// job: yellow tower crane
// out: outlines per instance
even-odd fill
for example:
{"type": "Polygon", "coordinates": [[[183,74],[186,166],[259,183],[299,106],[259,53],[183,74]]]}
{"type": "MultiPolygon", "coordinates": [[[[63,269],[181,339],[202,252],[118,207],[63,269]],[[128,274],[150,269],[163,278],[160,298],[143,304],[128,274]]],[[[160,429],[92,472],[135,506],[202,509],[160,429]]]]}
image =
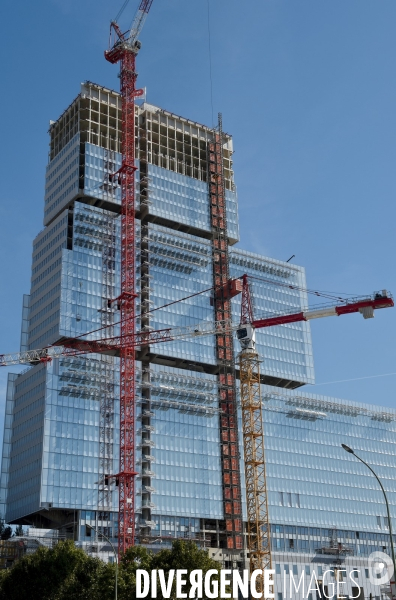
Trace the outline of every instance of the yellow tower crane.
{"type": "Polygon", "coordinates": [[[260,383],[260,360],[255,344],[255,329],[309,320],[317,318],[355,313],[361,313],[365,319],[374,317],[374,310],[394,306],[393,300],[386,290],[372,294],[373,296],[342,300],[340,305],[332,304],[316,310],[308,310],[304,312],[284,314],[258,320],[254,320],[252,301],[248,281],[248,275],[243,275],[242,280],[241,321],[236,333],[241,346],[239,357],[241,406],[242,414],[248,530],[247,544],[250,560],[250,573],[257,569],[262,570],[262,575],[256,579],[256,588],[265,598],[264,579],[264,570],[272,567],[270,535],[270,522],[268,508],[268,496],[266,474],[264,432],[260,383]]]}

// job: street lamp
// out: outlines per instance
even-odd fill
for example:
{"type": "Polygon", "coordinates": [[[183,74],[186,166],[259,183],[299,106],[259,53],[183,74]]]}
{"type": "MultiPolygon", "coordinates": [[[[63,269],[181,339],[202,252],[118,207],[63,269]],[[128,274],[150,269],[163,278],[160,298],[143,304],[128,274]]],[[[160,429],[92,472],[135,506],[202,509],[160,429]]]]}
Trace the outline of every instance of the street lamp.
{"type": "Polygon", "coordinates": [[[114,546],[108,537],[101,532],[100,532],[95,528],[87,523],[88,528],[93,530],[97,535],[101,535],[108,542],[112,548],[115,558],[115,563],[116,567],[115,572],[115,600],[117,600],[118,582],[118,557],[115,549],[114,546]]]}
{"type": "Polygon", "coordinates": [[[342,448],[348,453],[352,454],[370,470],[377,480],[380,486],[383,493],[386,505],[389,528],[390,541],[391,545],[392,558],[394,569],[394,576],[396,576],[396,567],[395,554],[393,540],[392,525],[388,501],[386,493],[384,488],[379,478],[370,465],[368,464],[361,458],[348,446],[344,444],[341,444],[342,448]]]}

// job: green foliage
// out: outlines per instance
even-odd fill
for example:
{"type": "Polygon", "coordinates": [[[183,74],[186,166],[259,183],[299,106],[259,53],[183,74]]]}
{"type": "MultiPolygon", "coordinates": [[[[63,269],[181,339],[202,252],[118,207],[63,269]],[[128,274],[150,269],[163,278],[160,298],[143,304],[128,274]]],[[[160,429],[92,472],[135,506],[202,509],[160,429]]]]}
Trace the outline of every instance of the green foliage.
{"type": "Polygon", "coordinates": [[[12,535],[12,528],[9,526],[6,527],[5,526],[0,536],[2,540],[8,540],[12,535]]]}
{"type": "Polygon", "coordinates": [[[110,589],[114,590],[114,566],[105,564],[100,560],[89,557],[80,549],[76,548],[72,541],[65,541],[56,545],[54,549],[41,548],[33,554],[24,556],[6,573],[1,582],[0,600],[19,600],[23,599],[38,600],[109,600],[114,596],[108,593],[110,589]]]}
{"type": "MultiPolygon", "coordinates": [[[[198,569],[203,571],[203,580],[208,570],[215,570],[219,572],[220,568],[219,563],[210,558],[206,551],[198,548],[196,544],[190,541],[177,540],[173,544],[170,550],[164,549],[154,556],[152,562],[152,569],[164,569],[167,581],[167,574],[171,568],[175,570],[182,569],[187,570],[187,574],[183,575],[183,579],[187,580],[187,584],[183,588],[184,593],[189,593],[191,587],[190,582],[190,573],[194,570],[198,569]]],[[[176,585],[174,581],[171,596],[171,600],[176,599],[176,585]]],[[[160,587],[158,584],[158,598],[163,599],[160,587]]],[[[213,576],[212,580],[220,578],[213,576]]]]}
{"type": "Polygon", "coordinates": [[[0,539],[3,540],[8,540],[12,535],[12,529],[10,526],[6,526],[3,520],[0,520],[0,539]]]}
{"type": "Polygon", "coordinates": [[[151,572],[152,566],[153,554],[144,547],[140,546],[134,546],[136,547],[129,548],[122,557],[119,568],[119,593],[118,591],[119,600],[127,600],[135,598],[136,584],[136,570],[140,568],[151,572]]]}
{"type": "MultiPolygon", "coordinates": [[[[187,574],[182,577],[189,582],[183,587],[184,593],[189,593],[190,588],[189,579],[191,571],[196,570],[203,570],[203,578],[208,570],[214,570],[219,571],[220,567],[219,563],[210,558],[207,552],[198,548],[195,543],[191,541],[177,540],[173,544],[171,549],[164,549],[155,554],[142,547],[137,546],[128,550],[123,557],[120,567],[120,575],[119,600],[133,600],[136,596],[136,570],[140,569],[148,571],[151,575],[151,570],[164,570],[165,574],[165,580],[168,581],[168,574],[171,569],[177,570],[182,569],[187,570],[187,574]]],[[[158,575],[157,578],[157,596],[158,600],[163,600],[158,575]]],[[[176,599],[176,584],[174,580],[170,600],[176,599]]]]}
{"type": "MultiPolygon", "coordinates": [[[[115,564],[104,564],[100,559],[92,558],[76,547],[72,541],[58,543],[53,549],[41,548],[33,554],[24,556],[9,570],[0,574],[0,600],[113,600],[115,585],[115,564]]],[[[213,569],[218,571],[220,567],[218,563],[209,558],[207,552],[198,548],[193,542],[179,540],[174,542],[171,549],[165,549],[156,554],[141,546],[130,548],[124,555],[119,566],[118,583],[118,600],[134,600],[136,596],[136,569],[142,569],[150,572],[154,569],[164,569],[166,581],[170,569],[184,569],[189,572],[183,577],[188,580],[191,570],[202,569],[204,575],[209,570],[213,569]]],[[[176,585],[172,589],[171,599],[176,599],[176,585]]],[[[158,584],[158,600],[163,598],[158,584]]],[[[189,584],[183,588],[188,592],[190,588],[189,584]]]]}

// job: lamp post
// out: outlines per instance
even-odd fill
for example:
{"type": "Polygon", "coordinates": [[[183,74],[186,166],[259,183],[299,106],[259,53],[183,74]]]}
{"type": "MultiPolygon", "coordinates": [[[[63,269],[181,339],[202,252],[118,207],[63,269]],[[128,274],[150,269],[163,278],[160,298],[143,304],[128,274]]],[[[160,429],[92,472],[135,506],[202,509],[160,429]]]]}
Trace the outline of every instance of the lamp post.
{"type": "Polygon", "coordinates": [[[389,531],[391,547],[392,558],[394,569],[394,576],[396,576],[396,567],[395,554],[393,540],[392,525],[388,501],[386,493],[384,488],[379,478],[375,472],[369,464],[368,464],[354,452],[354,450],[344,444],[341,444],[342,448],[348,453],[352,454],[370,470],[377,480],[383,493],[386,505],[387,515],[389,527],[389,531]]]}
{"type": "Polygon", "coordinates": [[[87,523],[87,527],[93,530],[97,535],[101,535],[110,545],[113,551],[115,558],[115,563],[116,567],[115,572],[115,600],[117,600],[118,586],[118,556],[114,547],[114,546],[108,537],[101,532],[100,532],[95,528],[87,523]]]}

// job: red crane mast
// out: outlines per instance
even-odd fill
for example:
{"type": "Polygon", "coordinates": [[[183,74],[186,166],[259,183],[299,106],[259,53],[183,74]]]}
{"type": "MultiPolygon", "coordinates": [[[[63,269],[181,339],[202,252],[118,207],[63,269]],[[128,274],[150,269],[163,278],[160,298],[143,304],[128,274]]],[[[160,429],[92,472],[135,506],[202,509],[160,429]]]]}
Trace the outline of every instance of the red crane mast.
{"type": "Polygon", "coordinates": [[[121,338],[125,341],[120,347],[120,462],[118,478],[119,484],[119,528],[118,549],[120,554],[134,544],[135,536],[135,432],[135,346],[128,340],[133,340],[135,335],[135,300],[136,296],[135,283],[135,170],[135,98],[141,96],[143,92],[136,89],[136,56],[141,46],[138,38],[146,17],[154,0],[142,0],[129,33],[123,34],[116,22],[112,22],[110,32],[114,31],[116,39],[110,50],[105,52],[105,58],[112,64],[120,63],[120,72],[122,107],[122,141],[121,145],[122,161],[121,168],[113,176],[118,176],[118,180],[121,185],[121,295],[115,300],[120,308],[121,320],[121,338]]]}

